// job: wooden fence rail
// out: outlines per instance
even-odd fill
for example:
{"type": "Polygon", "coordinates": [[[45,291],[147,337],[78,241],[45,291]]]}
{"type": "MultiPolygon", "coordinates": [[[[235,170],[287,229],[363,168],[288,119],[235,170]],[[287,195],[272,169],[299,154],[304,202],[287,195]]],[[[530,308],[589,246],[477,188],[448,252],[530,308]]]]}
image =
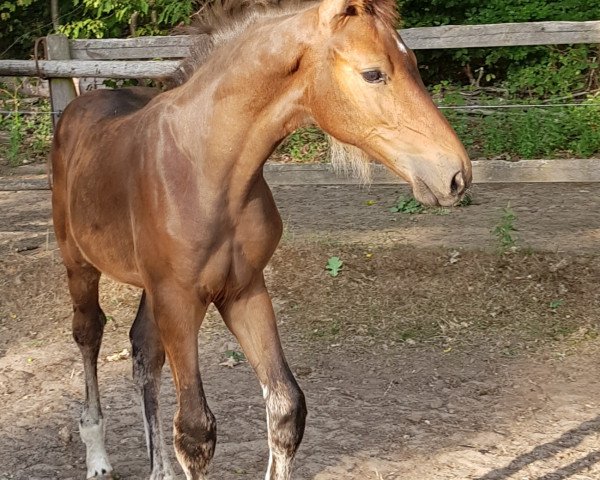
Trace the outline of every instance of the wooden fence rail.
{"type": "MultiPolygon", "coordinates": [[[[598,159],[553,159],[551,160],[525,160],[517,162],[510,162],[499,160],[489,160],[473,161],[473,174],[476,183],[562,183],[600,183],[600,172],[598,159]]],[[[300,185],[317,185],[328,186],[360,183],[358,179],[335,173],[331,164],[284,164],[268,162],[264,168],[264,175],[269,185],[289,186],[300,185]]],[[[0,177],[0,191],[49,190],[47,175],[34,175],[25,177],[0,177]]],[[[400,185],[406,182],[380,165],[373,165],[372,185],[400,185]]]]}
{"type": "MultiPolygon", "coordinates": [[[[51,100],[55,123],[59,114],[76,95],[71,77],[130,78],[159,78],[167,76],[178,67],[180,59],[188,56],[194,40],[188,36],[144,37],[125,39],[69,40],[60,35],[49,35],[46,39],[46,60],[38,61],[0,60],[0,76],[44,76],[50,78],[51,100]]],[[[590,43],[600,43],[600,20],[581,22],[542,22],[430,27],[404,29],[399,32],[410,49],[444,49],[590,43]]],[[[511,164],[507,162],[494,163],[486,162],[475,167],[477,182],[591,181],[600,183],[600,168],[598,160],[578,160],[550,161],[538,160],[511,164]]],[[[268,169],[274,183],[303,182],[328,184],[345,182],[341,177],[335,177],[328,168],[320,166],[306,167],[286,167],[268,169]]],[[[397,182],[397,179],[388,178],[383,171],[377,172],[375,183],[397,182]]]]}
{"type": "Polygon", "coordinates": [[[37,63],[25,60],[12,60],[0,61],[0,75],[23,76],[41,76],[51,78],[95,77],[102,78],[127,79],[160,78],[174,72],[180,63],[172,60],[162,61],[98,61],[65,59],[67,60],[41,60],[37,63]]]}
{"type": "MultiPolygon", "coordinates": [[[[39,62],[37,66],[34,61],[0,60],[0,75],[27,76],[43,75],[54,78],[84,77],[129,78],[160,78],[172,73],[177,66],[177,62],[172,60],[188,56],[193,40],[188,36],[168,36],[166,37],[143,37],[124,39],[69,40],[66,55],[70,62],[53,59],[39,62]],[[152,61],[152,59],[161,59],[164,61],[152,61]],[[130,60],[147,60],[142,62],[130,60]]],[[[600,21],[588,21],[586,22],[541,22],[429,27],[406,29],[399,31],[407,45],[412,49],[445,49],[558,44],[600,43],[600,21]]]]}

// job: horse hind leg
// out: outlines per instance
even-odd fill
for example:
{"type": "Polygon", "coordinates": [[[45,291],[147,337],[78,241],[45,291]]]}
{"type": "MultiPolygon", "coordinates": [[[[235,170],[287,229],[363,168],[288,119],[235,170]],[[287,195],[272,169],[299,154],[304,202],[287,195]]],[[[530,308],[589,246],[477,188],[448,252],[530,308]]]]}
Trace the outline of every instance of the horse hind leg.
{"type": "Polygon", "coordinates": [[[74,339],[80,349],[83,359],[86,393],[83,411],[79,425],[80,435],[86,446],[87,477],[97,479],[111,479],[112,468],[105,449],[105,427],[100,403],[97,373],[97,360],[101,344],[106,318],[98,303],[98,287],[100,272],[93,267],[84,263],[67,265],[68,282],[73,304],[73,322],[72,329],[74,339]]]}
{"type": "Polygon", "coordinates": [[[161,374],[165,359],[165,353],[153,315],[147,303],[146,293],[143,292],[138,311],[130,333],[133,356],[133,378],[140,391],[147,447],[151,465],[151,480],[165,480],[175,478],[168,456],[161,425],[158,402],[161,383],[161,374]]]}

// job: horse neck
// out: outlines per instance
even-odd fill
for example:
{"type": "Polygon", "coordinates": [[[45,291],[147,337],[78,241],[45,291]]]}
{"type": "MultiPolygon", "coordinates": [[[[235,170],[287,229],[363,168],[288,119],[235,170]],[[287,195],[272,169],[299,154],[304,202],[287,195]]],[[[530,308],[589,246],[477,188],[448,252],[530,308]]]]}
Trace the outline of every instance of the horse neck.
{"type": "Polygon", "coordinates": [[[304,105],[305,94],[308,82],[305,73],[293,71],[306,46],[304,39],[309,35],[307,25],[310,11],[279,21],[273,21],[258,26],[219,50],[184,84],[173,92],[177,107],[178,143],[202,171],[203,176],[223,188],[239,187],[245,190],[259,175],[266,160],[281,140],[298,127],[311,121],[310,115],[304,105]]]}

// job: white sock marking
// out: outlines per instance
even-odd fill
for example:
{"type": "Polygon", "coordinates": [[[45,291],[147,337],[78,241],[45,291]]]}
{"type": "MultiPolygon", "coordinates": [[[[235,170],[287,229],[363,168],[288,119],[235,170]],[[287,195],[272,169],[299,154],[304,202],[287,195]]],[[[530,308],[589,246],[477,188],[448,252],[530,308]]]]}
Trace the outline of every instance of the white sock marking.
{"type": "Polygon", "coordinates": [[[105,449],[104,440],[104,421],[101,419],[98,424],[92,425],[85,425],[84,422],[80,423],[80,436],[86,447],[87,478],[93,478],[112,472],[112,466],[111,466],[105,449]]]}

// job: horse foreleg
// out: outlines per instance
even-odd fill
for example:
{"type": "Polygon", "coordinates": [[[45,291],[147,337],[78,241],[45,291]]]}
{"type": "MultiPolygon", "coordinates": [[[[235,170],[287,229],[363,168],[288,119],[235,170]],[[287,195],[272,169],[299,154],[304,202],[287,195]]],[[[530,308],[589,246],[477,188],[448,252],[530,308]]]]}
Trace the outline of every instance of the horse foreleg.
{"type": "Polygon", "coordinates": [[[105,428],[100,403],[97,374],[97,360],[100,348],[106,318],[98,303],[98,286],[100,274],[96,269],[88,265],[74,264],[67,266],[69,289],[72,297],[74,314],[73,319],[73,336],[82,354],[84,367],[86,394],[83,411],[79,425],[80,435],[86,447],[87,478],[97,478],[110,479],[112,470],[105,448],[105,428]]]}
{"type": "Polygon", "coordinates": [[[207,404],[203,389],[198,362],[198,332],[206,311],[206,305],[200,304],[194,292],[183,289],[173,284],[161,285],[160,290],[148,293],[152,296],[151,303],[160,335],[172,372],[177,394],[178,405],[173,424],[173,437],[176,456],[184,471],[188,480],[203,480],[213,456],[216,442],[216,421],[207,404]]]}
{"type": "Polygon", "coordinates": [[[219,306],[222,315],[228,327],[237,338],[246,356],[253,367],[262,386],[266,405],[270,455],[265,480],[287,480],[291,478],[292,463],[303,436],[307,410],[304,396],[288,366],[283,353],[277,329],[276,320],[270,299],[262,277],[240,296],[219,306]]]}
{"type": "Polygon", "coordinates": [[[176,478],[169,460],[163,434],[159,411],[159,397],[161,382],[161,374],[165,359],[165,353],[153,315],[147,303],[146,293],[144,292],[140,301],[140,305],[134,322],[130,332],[130,338],[132,346],[133,378],[140,391],[147,447],[151,465],[151,480],[164,480],[176,478]]]}

